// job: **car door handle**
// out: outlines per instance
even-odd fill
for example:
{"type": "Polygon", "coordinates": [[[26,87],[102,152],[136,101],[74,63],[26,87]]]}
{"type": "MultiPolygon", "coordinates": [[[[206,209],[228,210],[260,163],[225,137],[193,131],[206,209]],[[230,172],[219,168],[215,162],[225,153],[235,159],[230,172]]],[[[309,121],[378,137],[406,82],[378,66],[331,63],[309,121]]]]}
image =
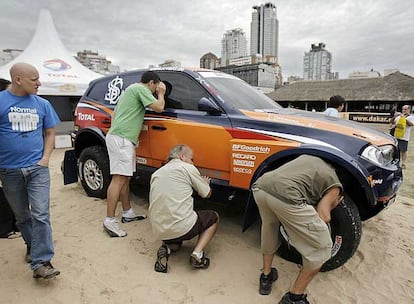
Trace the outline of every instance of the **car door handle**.
{"type": "Polygon", "coordinates": [[[166,127],[162,126],[152,126],[151,129],[156,130],[158,130],[163,131],[167,129],[166,127]]]}

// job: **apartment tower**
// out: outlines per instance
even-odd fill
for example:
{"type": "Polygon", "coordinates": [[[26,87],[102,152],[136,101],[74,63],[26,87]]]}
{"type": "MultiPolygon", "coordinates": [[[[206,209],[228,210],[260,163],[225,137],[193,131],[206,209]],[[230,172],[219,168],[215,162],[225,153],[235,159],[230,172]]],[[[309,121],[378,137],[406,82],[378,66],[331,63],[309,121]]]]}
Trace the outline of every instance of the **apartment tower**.
{"type": "Polygon", "coordinates": [[[337,78],[331,71],[332,54],[326,50],[326,46],[323,42],[318,44],[312,44],[309,52],[305,52],[303,62],[303,76],[304,80],[329,80],[337,78]]]}
{"type": "Polygon", "coordinates": [[[251,55],[261,54],[265,62],[267,58],[273,57],[278,58],[278,33],[279,29],[277,16],[276,13],[276,6],[270,2],[257,6],[253,6],[252,18],[251,25],[251,55]]]}
{"type": "Polygon", "coordinates": [[[233,29],[228,31],[224,34],[221,42],[222,46],[221,53],[221,65],[224,66],[228,65],[228,60],[246,56],[247,56],[247,41],[246,36],[244,32],[241,28],[236,28],[238,29],[233,29]]]}

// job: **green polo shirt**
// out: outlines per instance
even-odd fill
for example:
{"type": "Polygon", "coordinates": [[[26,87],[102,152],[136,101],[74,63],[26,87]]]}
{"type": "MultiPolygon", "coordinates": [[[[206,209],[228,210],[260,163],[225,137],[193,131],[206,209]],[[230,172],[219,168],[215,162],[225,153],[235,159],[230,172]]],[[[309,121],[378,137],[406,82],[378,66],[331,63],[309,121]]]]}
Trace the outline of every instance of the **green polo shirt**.
{"type": "Polygon", "coordinates": [[[127,139],[136,145],[138,141],[139,134],[141,130],[144,119],[145,112],[145,108],[149,105],[157,101],[148,87],[140,83],[136,83],[129,86],[121,96],[113,114],[111,127],[109,131],[110,134],[116,135],[127,139]]]}

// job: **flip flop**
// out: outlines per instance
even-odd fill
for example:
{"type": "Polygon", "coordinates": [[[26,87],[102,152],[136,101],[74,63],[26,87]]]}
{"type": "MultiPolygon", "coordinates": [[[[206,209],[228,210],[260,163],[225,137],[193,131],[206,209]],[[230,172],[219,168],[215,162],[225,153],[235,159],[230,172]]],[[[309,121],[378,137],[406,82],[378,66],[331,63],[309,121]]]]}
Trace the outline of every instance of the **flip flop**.
{"type": "Polygon", "coordinates": [[[167,273],[168,269],[169,250],[167,245],[164,244],[158,249],[157,254],[157,260],[154,266],[154,269],[156,272],[167,273]]]}

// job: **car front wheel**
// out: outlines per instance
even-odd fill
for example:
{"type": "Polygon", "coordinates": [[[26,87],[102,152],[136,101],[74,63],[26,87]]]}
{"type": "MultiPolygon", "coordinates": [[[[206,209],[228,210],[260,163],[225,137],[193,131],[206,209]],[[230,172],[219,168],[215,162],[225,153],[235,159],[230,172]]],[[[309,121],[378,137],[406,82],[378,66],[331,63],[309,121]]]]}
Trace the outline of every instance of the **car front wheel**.
{"type": "MultiPolygon", "coordinates": [[[[349,259],[353,256],[360,242],[362,227],[361,221],[357,207],[350,198],[346,194],[344,200],[332,211],[330,224],[331,236],[333,245],[331,253],[331,259],[324,263],[320,270],[323,272],[333,270],[341,266],[349,259]]],[[[302,258],[300,254],[288,241],[288,237],[284,231],[282,226],[280,232],[281,245],[277,252],[278,255],[287,260],[298,264],[302,264],[302,258]]]]}
{"type": "Polygon", "coordinates": [[[109,160],[107,152],[104,146],[93,146],[87,148],[82,151],[79,157],[78,168],[79,176],[83,187],[88,196],[100,198],[106,198],[107,193],[107,189],[109,185],[111,179],[109,167],[109,160]]]}

